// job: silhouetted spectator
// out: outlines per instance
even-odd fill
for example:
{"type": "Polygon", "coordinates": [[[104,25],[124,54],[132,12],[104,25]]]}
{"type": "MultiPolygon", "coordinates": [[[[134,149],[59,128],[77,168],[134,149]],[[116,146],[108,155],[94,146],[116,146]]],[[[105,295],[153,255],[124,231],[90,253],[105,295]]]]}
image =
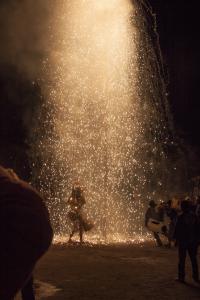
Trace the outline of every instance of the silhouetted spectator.
{"type": "Polygon", "coordinates": [[[199,219],[200,221],[200,197],[199,195],[196,201],[195,212],[196,215],[199,219]]]}
{"type": "Polygon", "coordinates": [[[35,300],[35,295],[33,285],[33,276],[31,275],[29,279],[26,282],[24,286],[21,291],[22,299],[23,300],[35,300]]]}
{"type": "Polygon", "coordinates": [[[169,247],[171,247],[171,244],[174,238],[174,236],[175,228],[178,216],[178,213],[176,209],[172,207],[172,202],[170,199],[167,203],[166,211],[167,215],[170,219],[168,234],[169,247]]]}
{"type": "MultiPolygon", "coordinates": [[[[0,167],[0,235],[1,239],[0,256],[0,299],[5,300],[11,300],[19,290],[25,288],[25,290],[37,260],[47,251],[51,243],[53,235],[48,212],[43,200],[39,193],[27,183],[21,180],[10,171],[0,167]]],[[[29,300],[32,298],[26,298],[29,300]]]]}
{"type": "Polygon", "coordinates": [[[199,228],[198,221],[196,216],[191,209],[191,206],[188,200],[183,200],[181,204],[182,214],[178,218],[175,230],[174,236],[177,241],[178,245],[179,262],[178,267],[178,279],[181,283],[185,281],[185,263],[187,252],[188,252],[191,261],[193,274],[193,279],[197,282],[199,282],[199,275],[197,259],[198,242],[199,234],[199,228]]]}

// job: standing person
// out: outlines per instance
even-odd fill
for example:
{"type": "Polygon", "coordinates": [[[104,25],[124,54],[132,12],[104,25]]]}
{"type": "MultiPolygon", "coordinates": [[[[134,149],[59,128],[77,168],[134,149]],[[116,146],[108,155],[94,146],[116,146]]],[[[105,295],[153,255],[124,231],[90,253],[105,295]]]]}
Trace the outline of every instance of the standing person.
{"type": "Polygon", "coordinates": [[[181,203],[182,214],[178,218],[177,223],[175,229],[174,238],[176,239],[178,246],[179,263],[178,266],[178,276],[177,280],[183,283],[185,282],[185,262],[187,253],[188,253],[191,261],[193,276],[194,281],[199,282],[199,274],[197,258],[198,243],[199,235],[199,226],[198,221],[196,216],[192,210],[191,205],[188,200],[183,200],[181,203]]]}
{"type": "MultiPolygon", "coordinates": [[[[38,260],[48,249],[51,243],[53,235],[48,212],[43,199],[37,191],[27,183],[19,179],[15,173],[0,166],[0,234],[1,238],[0,257],[0,299],[5,300],[12,300],[18,291],[21,290],[23,294],[28,289],[28,285],[32,284],[30,280],[35,265],[38,260]]],[[[23,300],[32,300],[30,292],[23,300]]],[[[31,294],[33,291],[31,285],[31,294]]]]}
{"type": "Polygon", "coordinates": [[[67,203],[70,207],[70,210],[68,214],[69,219],[72,221],[73,225],[72,231],[70,234],[68,243],[69,242],[73,241],[72,240],[73,235],[77,232],[79,232],[80,243],[84,242],[83,241],[83,236],[84,226],[86,225],[85,222],[83,218],[82,209],[83,207],[86,203],[83,191],[79,184],[77,183],[73,185],[71,195],[68,200],[67,203]]]}
{"type": "MultiPolygon", "coordinates": [[[[157,204],[153,201],[155,200],[151,200],[149,203],[149,207],[146,212],[145,217],[145,225],[148,229],[148,223],[150,220],[150,219],[154,220],[158,222],[158,225],[162,220],[162,214],[157,210],[156,209],[157,204]]],[[[163,245],[158,233],[159,232],[153,231],[152,232],[154,237],[156,241],[158,247],[162,247],[163,245]]],[[[151,228],[150,229],[151,231],[151,228]]]]}
{"type": "MultiPolygon", "coordinates": [[[[21,290],[21,294],[22,300],[35,300],[35,294],[33,284],[33,276],[31,273],[30,278],[27,279],[25,284],[24,285],[21,290]]],[[[18,176],[13,170],[13,169],[8,168],[6,170],[12,178],[18,181],[19,181],[19,177],[18,176]]]]}
{"type": "Polygon", "coordinates": [[[199,195],[196,201],[195,212],[196,215],[199,219],[200,222],[200,197],[199,195]]]}
{"type": "Polygon", "coordinates": [[[178,214],[177,210],[173,207],[172,206],[172,200],[170,200],[167,202],[166,211],[167,215],[170,219],[168,235],[168,241],[169,241],[168,246],[170,249],[174,236],[175,228],[177,220],[178,214]]]}

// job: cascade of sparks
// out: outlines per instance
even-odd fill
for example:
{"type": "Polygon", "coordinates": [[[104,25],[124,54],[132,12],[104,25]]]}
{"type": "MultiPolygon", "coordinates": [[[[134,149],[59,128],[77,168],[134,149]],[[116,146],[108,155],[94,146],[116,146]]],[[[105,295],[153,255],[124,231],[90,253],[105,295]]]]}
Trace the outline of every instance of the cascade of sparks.
{"type": "Polygon", "coordinates": [[[50,210],[55,228],[61,233],[69,231],[69,225],[67,218],[67,206],[65,202],[69,196],[73,182],[78,181],[84,187],[86,199],[85,214],[96,224],[91,234],[108,241],[128,239],[142,234],[144,198],[154,194],[154,188],[150,182],[152,176],[157,174],[156,187],[162,186],[162,177],[159,181],[157,167],[161,160],[165,160],[162,148],[158,145],[157,138],[163,125],[161,121],[162,117],[159,111],[158,104],[153,104],[151,99],[156,97],[156,91],[152,92],[156,74],[150,74],[149,67],[153,62],[148,63],[148,59],[153,60],[155,55],[150,45],[145,55],[141,50],[142,45],[140,27],[138,23],[138,7],[128,0],[60,0],[56,5],[54,19],[51,27],[53,48],[47,60],[49,86],[46,87],[48,98],[46,106],[48,113],[45,123],[46,129],[39,143],[39,152],[41,152],[42,164],[40,179],[46,182],[43,186],[43,190],[48,194],[50,210]],[[156,164],[154,156],[160,161],[156,164]]]}

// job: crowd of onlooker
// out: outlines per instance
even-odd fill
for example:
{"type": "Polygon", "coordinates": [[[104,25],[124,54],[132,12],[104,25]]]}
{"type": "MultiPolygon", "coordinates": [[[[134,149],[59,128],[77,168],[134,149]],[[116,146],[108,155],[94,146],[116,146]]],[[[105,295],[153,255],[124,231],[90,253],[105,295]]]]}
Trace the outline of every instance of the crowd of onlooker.
{"type": "Polygon", "coordinates": [[[149,201],[149,207],[146,212],[145,217],[145,226],[152,232],[158,246],[162,248],[163,244],[161,236],[165,236],[167,239],[167,243],[164,245],[167,247],[177,246],[179,255],[178,272],[178,276],[177,280],[184,283],[185,281],[185,266],[186,254],[188,253],[191,261],[193,273],[193,278],[195,282],[199,283],[199,276],[197,256],[198,251],[198,247],[200,243],[200,196],[193,199],[187,197],[182,199],[180,198],[174,198],[166,202],[161,202],[160,204],[156,204],[154,200],[149,201]]]}

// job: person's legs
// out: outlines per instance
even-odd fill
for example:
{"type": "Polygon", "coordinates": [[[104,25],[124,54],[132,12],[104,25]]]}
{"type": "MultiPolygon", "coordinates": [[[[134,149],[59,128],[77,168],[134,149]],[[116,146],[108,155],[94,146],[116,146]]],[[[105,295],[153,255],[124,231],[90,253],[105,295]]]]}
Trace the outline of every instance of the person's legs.
{"type": "Polygon", "coordinates": [[[154,232],[153,231],[153,235],[156,241],[157,245],[158,246],[162,246],[162,242],[160,238],[158,233],[154,232]]]}
{"type": "Polygon", "coordinates": [[[179,257],[178,272],[178,278],[180,281],[184,281],[185,279],[185,264],[187,249],[187,247],[182,245],[179,245],[178,253],[179,257]]]}
{"type": "Polygon", "coordinates": [[[35,296],[33,286],[33,276],[31,276],[28,280],[25,285],[22,289],[21,292],[22,296],[22,300],[35,300],[35,296]]]}
{"type": "Polygon", "coordinates": [[[198,246],[195,244],[193,244],[189,246],[188,249],[189,254],[192,266],[193,275],[193,279],[196,281],[200,280],[199,279],[199,272],[198,268],[197,255],[198,246]]]}
{"type": "Polygon", "coordinates": [[[83,226],[81,221],[80,221],[79,225],[79,229],[80,243],[84,242],[83,241],[83,226]]]}
{"type": "Polygon", "coordinates": [[[70,234],[68,242],[71,242],[71,240],[75,232],[74,228],[70,234]]]}
{"type": "Polygon", "coordinates": [[[73,223],[73,227],[71,232],[69,238],[68,242],[70,243],[72,240],[72,238],[77,231],[77,220],[74,220],[73,223]]]}
{"type": "Polygon", "coordinates": [[[174,233],[175,229],[175,222],[173,221],[171,221],[169,225],[169,227],[167,231],[165,233],[166,238],[167,236],[168,242],[167,246],[170,248],[171,248],[173,240],[174,233]]]}

